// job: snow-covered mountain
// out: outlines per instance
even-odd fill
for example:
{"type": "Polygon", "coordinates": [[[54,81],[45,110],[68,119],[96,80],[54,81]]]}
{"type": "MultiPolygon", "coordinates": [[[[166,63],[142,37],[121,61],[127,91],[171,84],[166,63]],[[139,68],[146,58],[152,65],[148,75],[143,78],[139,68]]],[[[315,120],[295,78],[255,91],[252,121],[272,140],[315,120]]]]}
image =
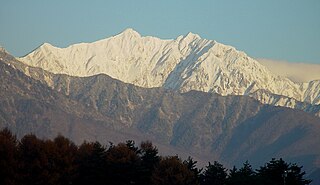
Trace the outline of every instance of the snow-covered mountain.
{"type": "Polygon", "coordinates": [[[186,92],[191,90],[195,90],[207,92],[214,92],[223,95],[249,95],[259,100],[264,103],[295,108],[297,102],[304,102],[315,105],[320,104],[320,80],[307,83],[296,83],[286,78],[271,73],[267,68],[245,54],[244,52],[238,51],[233,47],[222,44],[212,40],[203,39],[198,35],[190,33],[184,36],[180,36],[173,40],[162,40],[158,38],[148,36],[144,37],[132,29],[128,29],[123,32],[115,36],[91,43],[83,43],[72,45],[66,48],[59,48],[46,43],[19,60],[28,65],[35,67],[40,67],[55,74],[66,74],[79,77],[90,76],[103,73],[127,83],[131,83],[135,85],[148,88],[155,87],[162,87],[186,92]],[[281,99],[273,100],[279,95],[283,98],[281,99]]]}

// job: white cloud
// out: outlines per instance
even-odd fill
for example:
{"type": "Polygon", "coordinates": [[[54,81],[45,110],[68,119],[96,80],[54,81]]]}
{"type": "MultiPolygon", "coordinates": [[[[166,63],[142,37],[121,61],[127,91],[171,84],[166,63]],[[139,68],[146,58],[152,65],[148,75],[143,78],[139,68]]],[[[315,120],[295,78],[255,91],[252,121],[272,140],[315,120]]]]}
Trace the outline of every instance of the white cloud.
{"type": "Polygon", "coordinates": [[[255,59],[260,63],[265,66],[271,71],[276,74],[286,77],[296,82],[308,82],[312,80],[320,80],[320,65],[318,64],[297,63],[290,63],[286,61],[273,60],[269,59],[255,59]]]}

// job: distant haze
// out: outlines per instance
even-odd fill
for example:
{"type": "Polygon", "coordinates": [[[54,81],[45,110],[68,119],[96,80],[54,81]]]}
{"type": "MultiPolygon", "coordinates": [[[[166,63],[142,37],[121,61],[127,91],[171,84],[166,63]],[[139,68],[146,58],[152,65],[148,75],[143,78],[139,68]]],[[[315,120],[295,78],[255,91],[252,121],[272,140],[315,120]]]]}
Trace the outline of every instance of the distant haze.
{"type": "Polygon", "coordinates": [[[278,75],[286,77],[296,82],[308,82],[314,80],[320,80],[320,65],[318,64],[297,63],[290,63],[286,61],[277,60],[265,59],[255,59],[260,63],[265,66],[274,73],[278,74],[278,75]]]}

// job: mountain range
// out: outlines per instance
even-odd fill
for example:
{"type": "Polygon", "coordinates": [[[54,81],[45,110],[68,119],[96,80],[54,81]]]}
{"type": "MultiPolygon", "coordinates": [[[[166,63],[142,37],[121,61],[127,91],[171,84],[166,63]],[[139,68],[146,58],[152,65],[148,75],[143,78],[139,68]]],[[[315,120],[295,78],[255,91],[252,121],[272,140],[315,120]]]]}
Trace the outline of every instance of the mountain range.
{"type": "Polygon", "coordinates": [[[308,172],[319,172],[320,148],[319,88],[319,80],[306,83],[296,83],[272,73],[253,59],[229,46],[201,38],[197,35],[191,33],[173,40],[163,40],[152,37],[142,37],[131,28],[116,36],[92,43],[85,43],[73,45],[67,48],[58,48],[48,44],[44,44],[23,58],[15,58],[2,49],[0,53],[1,84],[0,101],[0,127],[8,127],[21,137],[30,132],[42,137],[51,138],[60,133],[79,143],[85,140],[111,141],[116,142],[125,139],[134,139],[138,141],[150,139],[169,153],[180,153],[193,156],[204,164],[208,161],[218,160],[228,165],[239,165],[248,159],[255,166],[274,157],[280,157],[302,164],[308,172]]]}
{"type": "Polygon", "coordinates": [[[288,107],[308,111],[320,116],[319,109],[309,107],[320,104],[320,80],[316,80],[306,83],[298,83],[272,73],[267,68],[245,54],[244,52],[238,51],[233,47],[222,44],[212,40],[203,39],[198,35],[190,33],[184,36],[180,36],[174,40],[162,40],[158,38],[148,36],[143,37],[137,32],[132,29],[128,29],[123,32],[115,36],[91,43],[83,43],[72,45],[66,48],[58,48],[46,43],[42,45],[29,54],[18,59],[29,66],[38,67],[56,74],[67,74],[73,76],[83,77],[101,74],[106,74],[118,80],[138,86],[147,88],[158,87],[186,92],[193,90],[217,93],[221,95],[247,95],[255,98],[265,104],[288,107]]]}

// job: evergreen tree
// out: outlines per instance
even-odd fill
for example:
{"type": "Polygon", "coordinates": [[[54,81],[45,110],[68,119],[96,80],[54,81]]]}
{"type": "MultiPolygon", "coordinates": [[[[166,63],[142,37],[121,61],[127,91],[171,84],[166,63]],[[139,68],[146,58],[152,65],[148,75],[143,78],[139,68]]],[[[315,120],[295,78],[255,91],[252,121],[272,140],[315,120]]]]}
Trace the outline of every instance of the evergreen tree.
{"type": "Polygon", "coordinates": [[[82,185],[91,184],[99,185],[101,184],[105,184],[106,180],[106,168],[105,170],[106,164],[106,159],[105,161],[106,153],[106,149],[101,144],[97,142],[93,143],[89,143],[85,142],[80,146],[76,157],[77,173],[76,184],[84,184],[82,185]]]}
{"type": "Polygon", "coordinates": [[[155,146],[154,147],[150,141],[145,141],[140,144],[140,154],[142,162],[141,166],[140,183],[144,185],[144,184],[147,185],[151,183],[151,176],[154,170],[154,167],[159,164],[160,158],[158,154],[158,150],[155,146]]]}
{"type": "Polygon", "coordinates": [[[286,163],[283,159],[280,158],[279,160],[273,158],[272,160],[265,165],[261,167],[256,171],[258,171],[259,183],[263,184],[264,185],[281,185],[285,184],[296,185],[306,185],[311,183],[311,180],[305,179],[304,178],[305,173],[306,172],[302,171],[302,166],[300,167],[295,164],[286,163]]]}
{"type": "Polygon", "coordinates": [[[207,165],[204,174],[202,174],[201,183],[203,185],[223,185],[226,183],[227,175],[227,170],[223,167],[224,166],[216,161],[215,160],[213,164],[210,163],[210,161],[208,167],[207,165]]]}
{"type": "Polygon", "coordinates": [[[189,170],[193,172],[195,179],[194,177],[194,182],[192,183],[196,184],[194,185],[199,184],[200,180],[200,176],[202,169],[199,169],[196,167],[197,161],[195,161],[189,156],[183,163],[186,165],[189,170]]]}
{"type": "Polygon", "coordinates": [[[141,157],[144,165],[148,170],[152,170],[154,167],[154,166],[158,164],[160,160],[160,158],[158,154],[158,150],[155,146],[154,147],[150,141],[145,141],[147,142],[142,142],[140,145],[141,157]]]}
{"type": "Polygon", "coordinates": [[[231,169],[228,177],[227,185],[252,185],[256,184],[256,175],[254,171],[248,161],[247,160],[239,170],[235,167],[234,166],[232,170],[231,169]]]}
{"type": "Polygon", "coordinates": [[[18,162],[19,164],[18,157],[18,142],[16,138],[17,137],[13,135],[9,129],[5,129],[1,131],[0,132],[0,184],[4,184],[11,185],[17,184],[18,172],[18,162]]]}
{"type": "Polygon", "coordinates": [[[140,151],[139,148],[135,146],[135,142],[132,140],[127,140],[126,143],[127,148],[133,151],[137,154],[141,152],[140,151]]]}
{"type": "Polygon", "coordinates": [[[178,156],[160,157],[158,154],[158,149],[149,141],[141,143],[140,148],[135,146],[135,142],[130,140],[116,145],[111,144],[108,149],[98,142],[90,143],[85,142],[78,147],[68,139],[62,136],[58,136],[53,140],[42,140],[31,134],[23,137],[20,142],[16,138],[8,129],[0,130],[0,184],[11,185],[20,184],[45,185],[90,184],[101,185],[99,184],[120,185],[134,184],[145,185],[199,185],[283,185],[306,185],[310,184],[311,180],[305,179],[306,172],[302,171],[302,167],[295,164],[287,163],[281,159],[273,159],[260,168],[255,173],[248,161],[244,163],[242,167],[238,169],[234,166],[227,177],[227,171],[221,164],[216,161],[213,164],[209,163],[204,172],[196,167],[197,162],[190,157],[183,162],[178,156]]]}

